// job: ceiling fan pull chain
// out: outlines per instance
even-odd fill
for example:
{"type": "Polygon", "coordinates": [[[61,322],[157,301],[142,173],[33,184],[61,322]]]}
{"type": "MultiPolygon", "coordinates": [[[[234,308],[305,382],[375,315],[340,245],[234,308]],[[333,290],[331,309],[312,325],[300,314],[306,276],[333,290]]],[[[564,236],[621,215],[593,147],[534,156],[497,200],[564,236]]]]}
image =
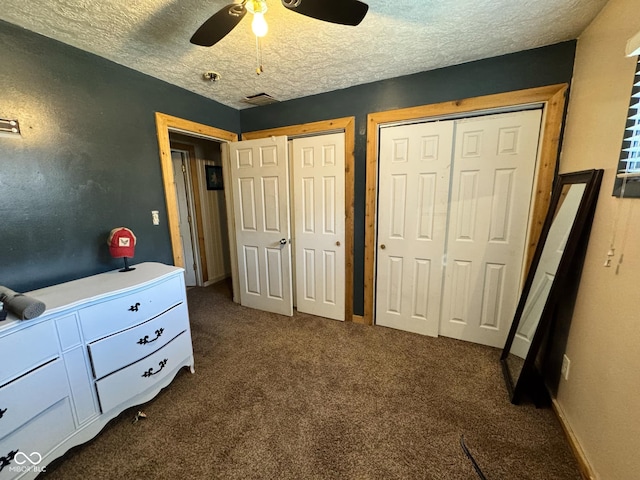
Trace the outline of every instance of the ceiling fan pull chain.
{"type": "Polygon", "coordinates": [[[256,37],[256,59],[257,61],[256,74],[259,75],[264,71],[262,64],[262,55],[261,40],[257,35],[256,37]]]}

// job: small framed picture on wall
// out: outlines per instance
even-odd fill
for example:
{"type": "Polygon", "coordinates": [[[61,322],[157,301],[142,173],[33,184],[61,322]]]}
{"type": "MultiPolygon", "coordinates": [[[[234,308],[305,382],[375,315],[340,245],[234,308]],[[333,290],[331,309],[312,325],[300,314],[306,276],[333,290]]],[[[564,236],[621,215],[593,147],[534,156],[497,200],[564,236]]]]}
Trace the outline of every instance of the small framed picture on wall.
{"type": "Polygon", "coordinates": [[[207,190],[223,190],[223,185],[222,166],[205,165],[206,179],[207,190]]]}

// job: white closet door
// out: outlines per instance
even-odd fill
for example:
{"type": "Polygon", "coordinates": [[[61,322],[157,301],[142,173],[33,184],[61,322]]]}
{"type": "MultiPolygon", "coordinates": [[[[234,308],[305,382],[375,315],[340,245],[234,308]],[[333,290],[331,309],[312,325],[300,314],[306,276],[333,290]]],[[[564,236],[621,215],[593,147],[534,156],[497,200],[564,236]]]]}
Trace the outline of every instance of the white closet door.
{"type": "Polygon", "coordinates": [[[519,296],[533,181],[536,163],[541,115],[540,109],[467,119],[457,121],[455,139],[445,274],[440,335],[497,347],[503,347],[516,307],[519,296]]]}
{"type": "Polygon", "coordinates": [[[296,306],[298,311],[338,320],[344,320],[345,296],[345,176],[344,133],[292,139],[293,161],[293,169],[292,176],[295,232],[294,245],[296,272],[296,306]]]}
{"type": "Polygon", "coordinates": [[[230,168],[235,222],[240,299],[242,305],[258,309],[291,316],[293,312],[292,300],[289,201],[287,137],[273,137],[264,139],[230,143],[230,168]]]}
{"type": "Polygon", "coordinates": [[[437,337],[439,324],[442,278],[442,263],[445,244],[447,209],[453,139],[454,121],[444,121],[382,128],[380,134],[377,240],[376,309],[376,324],[437,337]]]}

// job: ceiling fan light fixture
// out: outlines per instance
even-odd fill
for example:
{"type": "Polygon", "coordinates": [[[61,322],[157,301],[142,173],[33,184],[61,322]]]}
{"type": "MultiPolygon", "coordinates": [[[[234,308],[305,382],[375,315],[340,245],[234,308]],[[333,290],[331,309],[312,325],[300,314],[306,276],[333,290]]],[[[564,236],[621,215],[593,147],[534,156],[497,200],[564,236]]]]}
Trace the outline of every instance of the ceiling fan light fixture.
{"type": "Polygon", "coordinates": [[[264,14],[268,10],[267,5],[265,0],[247,0],[245,6],[247,11],[253,14],[260,13],[264,14]]]}
{"type": "Polygon", "coordinates": [[[256,37],[265,37],[268,31],[268,26],[263,13],[257,11],[254,15],[252,22],[252,30],[256,37]]]}
{"type": "Polygon", "coordinates": [[[264,37],[268,31],[268,26],[264,16],[267,10],[267,5],[265,0],[247,0],[245,7],[247,11],[253,14],[252,26],[252,30],[256,37],[264,37]]]}

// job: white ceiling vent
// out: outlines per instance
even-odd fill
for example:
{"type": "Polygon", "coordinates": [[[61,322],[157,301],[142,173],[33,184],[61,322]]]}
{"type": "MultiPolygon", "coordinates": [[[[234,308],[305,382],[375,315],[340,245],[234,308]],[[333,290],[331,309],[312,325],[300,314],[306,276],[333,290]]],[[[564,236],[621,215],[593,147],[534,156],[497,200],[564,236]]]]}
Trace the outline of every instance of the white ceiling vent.
{"type": "Polygon", "coordinates": [[[257,106],[261,106],[270,104],[274,103],[278,103],[280,102],[269,95],[264,93],[257,94],[245,97],[241,102],[257,106]]]}

